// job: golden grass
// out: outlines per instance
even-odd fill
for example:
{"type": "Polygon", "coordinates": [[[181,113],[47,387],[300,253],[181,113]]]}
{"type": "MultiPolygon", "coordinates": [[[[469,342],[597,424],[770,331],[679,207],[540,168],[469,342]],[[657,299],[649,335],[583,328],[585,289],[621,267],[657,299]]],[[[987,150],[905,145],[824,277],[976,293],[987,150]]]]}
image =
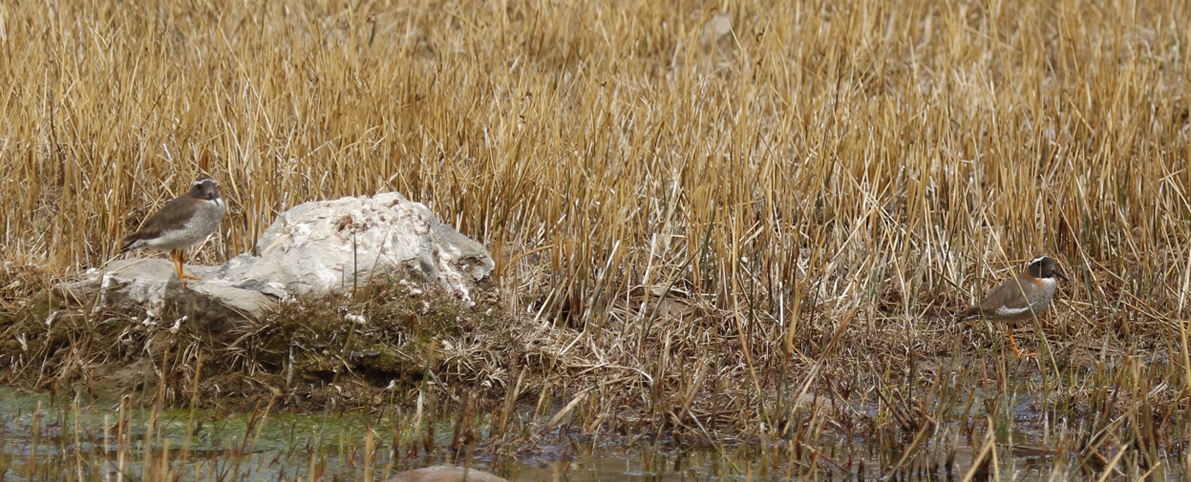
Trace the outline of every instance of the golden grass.
{"type": "MultiPolygon", "coordinates": [[[[217,241],[199,258],[214,263],[249,249],[277,213],[303,201],[394,190],[425,203],[460,231],[489,245],[497,262],[501,299],[547,367],[539,385],[538,409],[589,388],[605,396],[627,387],[657,422],[711,435],[717,423],[786,420],[792,393],[831,391],[840,395],[919,375],[946,378],[942,360],[1001,346],[994,326],[957,327],[942,315],[972,301],[1035,254],[1050,253],[1071,276],[1052,315],[1028,331],[1044,356],[1036,363],[1046,407],[1079,405],[1115,374],[1075,379],[1126,355],[1183,364],[1155,378],[1156,403],[1176,404],[1188,398],[1184,327],[1191,289],[1191,217],[1190,6],[1180,2],[853,2],[559,2],[535,1],[459,2],[393,2],[69,2],[0,4],[0,155],[4,285],[30,268],[57,278],[103,263],[141,219],[204,173],[221,181],[230,210],[217,241]],[[721,37],[711,25],[725,14],[733,29],[721,37]]],[[[995,383],[1011,383],[1019,366],[990,359],[995,383]]],[[[610,423],[608,411],[591,407],[584,428],[610,423]]],[[[516,369],[496,376],[507,390],[516,382],[516,369]]]]}
{"type": "MultiPolygon", "coordinates": [[[[69,271],[97,265],[115,252],[117,239],[202,172],[221,179],[233,210],[214,251],[216,260],[248,249],[277,213],[302,201],[394,189],[428,203],[448,221],[494,247],[503,273],[537,282],[577,310],[641,286],[672,285],[719,297],[717,305],[735,310],[744,287],[752,283],[765,307],[798,301],[810,286],[838,304],[875,306],[879,296],[897,296],[903,314],[918,314],[940,296],[955,303],[972,299],[944,281],[971,288],[975,279],[1041,252],[1057,255],[1080,276],[1069,297],[1078,302],[1113,299],[1100,285],[1125,281],[1149,305],[1181,309],[1188,276],[1174,270],[1184,261],[1187,139],[1185,11],[1164,5],[1092,9],[1074,3],[947,6],[921,2],[833,5],[731,4],[732,34],[711,42],[708,24],[720,8],[622,3],[568,6],[550,3],[472,4],[312,4],[263,8],[204,2],[99,6],[67,2],[56,9],[36,3],[5,6],[2,36],[5,121],[0,157],[8,173],[2,191],[6,256],[69,271]],[[516,256],[540,246],[542,258],[516,256]]],[[[533,289],[520,291],[514,302],[542,295],[533,289]]]]}

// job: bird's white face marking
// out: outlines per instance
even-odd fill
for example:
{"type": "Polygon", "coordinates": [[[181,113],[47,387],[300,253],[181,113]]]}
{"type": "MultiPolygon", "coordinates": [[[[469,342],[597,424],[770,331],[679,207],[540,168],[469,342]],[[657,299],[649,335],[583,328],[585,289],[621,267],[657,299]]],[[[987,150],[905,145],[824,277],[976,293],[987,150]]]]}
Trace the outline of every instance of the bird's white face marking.
{"type": "Polygon", "coordinates": [[[1039,256],[1031,260],[1032,261],[1028,264],[1032,265],[1036,263],[1041,262],[1047,256],[1039,256]]]}

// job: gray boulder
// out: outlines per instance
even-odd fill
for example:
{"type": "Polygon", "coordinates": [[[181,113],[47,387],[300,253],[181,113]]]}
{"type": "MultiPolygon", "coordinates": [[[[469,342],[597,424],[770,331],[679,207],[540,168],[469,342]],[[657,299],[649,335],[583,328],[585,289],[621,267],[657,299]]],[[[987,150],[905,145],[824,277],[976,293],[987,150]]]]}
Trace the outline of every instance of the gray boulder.
{"type": "Polygon", "coordinates": [[[386,481],[389,482],[464,482],[468,481],[475,482],[509,482],[505,479],[483,471],[462,467],[440,466],[433,466],[399,473],[386,481]]]}
{"type": "Polygon", "coordinates": [[[256,254],[242,254],[217,267],[187,265],[186,271],[203,279],[188,281],[188,289],[182,289],[168,260],[160,259],[129,259],[112,262],[104,269],[91,269],[84,280],[56,285],[57,295],[80,304],[123,308],[140,307],[150,317],[161,316],[168,307],[200,321],[255,319],[283,299],[305,296],[323,296],[336,292],[348,292],[375,282],[397,279],[420,283],[436,283],[470,306],[476,285],[490,275],[495,266],[486,248],[439,221],[423,204],[412,202],[395,193],[384,193],[371,197],[349,197],[331,201],[307,202],[281,214],[257,241],[256,254]]]}

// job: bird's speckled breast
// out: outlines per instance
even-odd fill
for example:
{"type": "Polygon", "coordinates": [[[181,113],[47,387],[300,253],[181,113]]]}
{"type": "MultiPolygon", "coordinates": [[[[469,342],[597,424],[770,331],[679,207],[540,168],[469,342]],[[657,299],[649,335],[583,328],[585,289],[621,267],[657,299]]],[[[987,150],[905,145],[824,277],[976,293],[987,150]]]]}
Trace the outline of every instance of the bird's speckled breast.
{"type": "Polygon", "coordinates": [[[1056,288],[1056,282],[1054,278],[1044,278],[1039,279],[1040,283],[1039,289],[1035,291],[1035,295],[1029,300],[1032,310],[1036,313],[1040,313],[1044,310],[1051,304],[1056,288]]]}

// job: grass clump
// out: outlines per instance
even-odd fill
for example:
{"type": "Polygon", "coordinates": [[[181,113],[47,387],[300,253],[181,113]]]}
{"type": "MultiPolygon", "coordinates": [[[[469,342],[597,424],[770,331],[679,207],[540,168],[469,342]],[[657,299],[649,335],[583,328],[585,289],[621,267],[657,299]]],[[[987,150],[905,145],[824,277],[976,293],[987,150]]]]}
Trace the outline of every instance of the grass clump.
{"type": "Polygon", "coordinates": [[[284,303],[281,308],[258,321],[245,321],[222,335],[212,344],[221,362],[210,365],[213,370],[230,373],[269,373],[285,376],[284,392],[288,392],[297,386],[316,386],[323,388],[330,384],[352,380],[376,392],[363,397],[350,397],[342,404],[368,403],[379,390],[395,390],[402,402],[411,401],[426,381],[423,376],[431,374],[439,384],[472,387],[494,375],[505,362],[514,338],[508,316],[498,307],[480,304],[469,308],[460,306],[441,288],[402,283],[372,285],[353,293],[284,303]]]}
{"type": "Polygon", "coordinates": [[[368,406],[385,390],[393,391],[401,403],[414,399],[429,373],[437,384],[471,387],[490,379],[506,362],[514,335],[508,315],[498,306],[485,303],[466,308],[438,286],[403,282],[379,283],[351,293],[287,301],[261,319],[219,324],[196,325],[185,323],[186,317],[165,312],[160,318],[180,320],[172,324],[139,314],[109,308],[92,312],[81,306],[52,310],[50,324],[33,309],[16,313],[0,351],[15,367],[7,376],[8,383],[30,383],[66,388],[78,385],[107,394],[140,388],[149,389],[164,381],[167,404],[186,403],[197,391],[200,408],[215,408],[229,399],[288,394],[280,403],[300,409],[318,409],[329,402],[329,393],[349,384],[356,390],[336,403],[347,408],[368,406]],[[196,386],[198,360],[205,359],[206,380],[196,386]]]}

